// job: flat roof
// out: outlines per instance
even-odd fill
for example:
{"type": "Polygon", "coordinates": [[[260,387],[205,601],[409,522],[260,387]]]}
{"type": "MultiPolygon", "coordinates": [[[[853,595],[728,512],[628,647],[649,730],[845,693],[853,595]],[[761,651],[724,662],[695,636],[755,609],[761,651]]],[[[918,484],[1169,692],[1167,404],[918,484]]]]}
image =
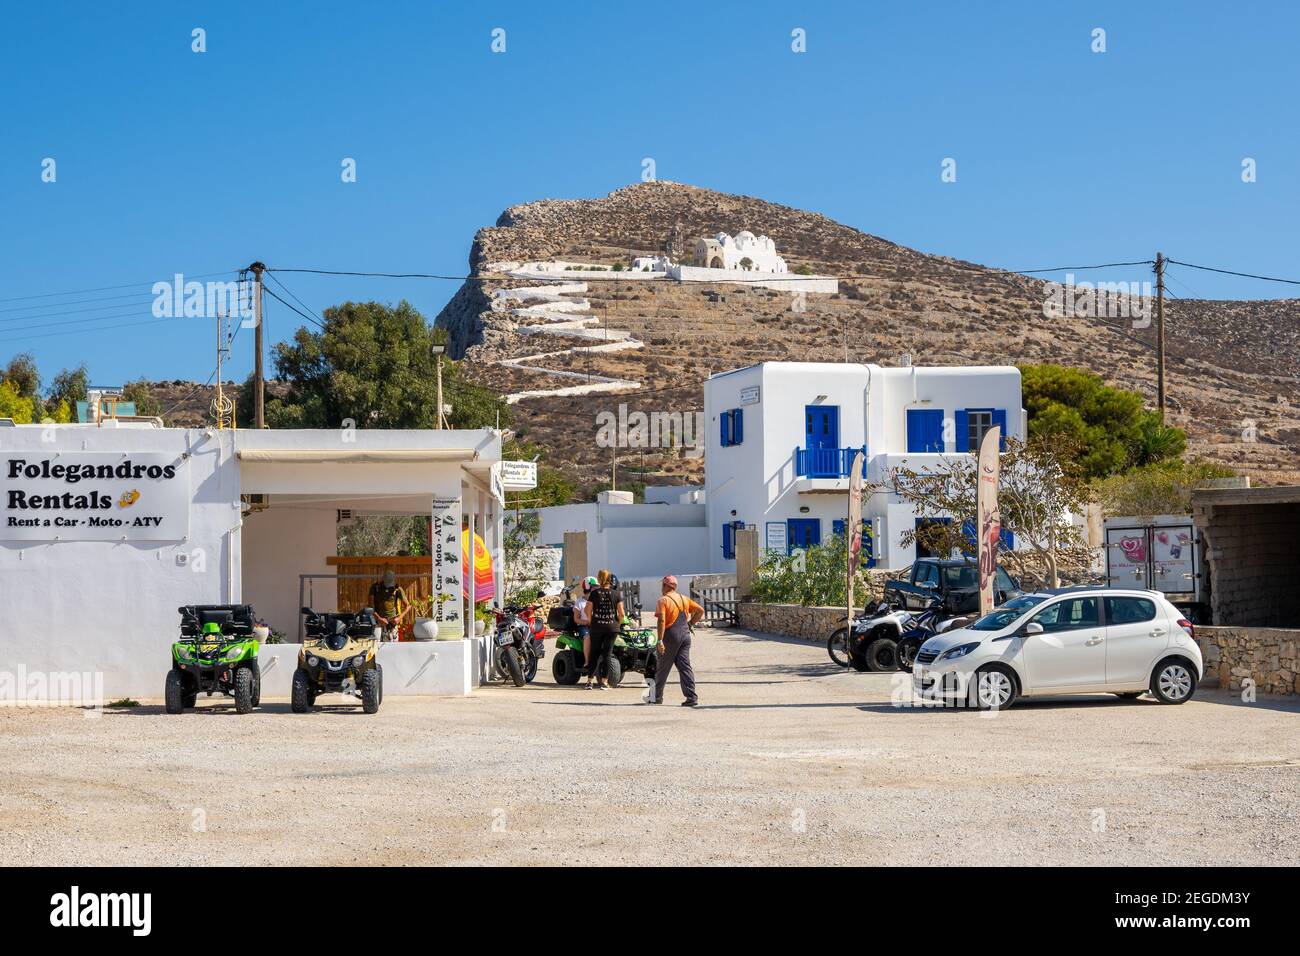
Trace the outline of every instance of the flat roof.
{"type": "Polygon", "coordinates": [[[1300,486],[1277,486],[1273,487],[1231,488],[1200,489],[1192,492],[1192,506],[1224,506],[1286,504],[1300,503],[1300,486]]]}

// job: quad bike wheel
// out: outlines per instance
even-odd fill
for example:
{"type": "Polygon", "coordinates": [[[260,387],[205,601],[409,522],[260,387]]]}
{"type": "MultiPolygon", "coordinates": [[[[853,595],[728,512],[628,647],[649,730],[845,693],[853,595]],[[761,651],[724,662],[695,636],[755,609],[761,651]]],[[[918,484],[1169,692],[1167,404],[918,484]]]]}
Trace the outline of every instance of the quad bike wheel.
{"type": "Polygon", "coordinates": [[[253,708],[254,678],[250,669],[246,667],[240,667],[235,674],[233,691],[236,713],[241,714],[246,714],[251,712],[253,708]]]}
{"type": "Polygon", "coordinates": [[[165,711],[169,714],[180,714],[184,708],[184,691],[182,675],[177,670],[173,669],[167,673],[165,684],[165,711]]]}
{"type": "Polygon", "coordinates": [[[611,655],[607,672],[607,684],[611,687],[617,687],[621,681],[624,673],[621,662],[615,657],[611,655]]]}
{"type": "Polygon", "coordinates": [[[260,673],[254,676],[254,680],[252,698],[252,705],[255,709],[260,706],[261,687],[261,682],[260,673]]]}
{"type": "Polygon", "coordinates": [[[867,646],[864,655],[869,670],[878,672],[883,671],[894,671],[897,667],[897,643],[890,637],[878,637],[867,646]]]}
{"type": "Polygon", "coordinates": [[[379,667],[377,666],[367,671],[362,677],[361,686],[361,692],[363,711],[367,714],[373,714],[377,712],[380,706],[382,695],[382,677],[379,667]]]}
{"type": "Polygon", "coordinates": [[[314,701],[314,695],[311,691],[309,674],[304,670],[300,668],[295,671],[292,679],[291,696],[291,710],[295,713],[306,713],[314,701]]]}
{"type": "Polygon", "coordinates": [[[516,687],[520,687],[524,686],[526,682],[521,664],[520,664],[518,652],[512,648],[505,650],[501,655],[504,661],[506,669],[512,681],[516,687]]]}
{"type": "Polygon", "coordinates": [[[552,675],[557,685],[566,686],[576,685],[581,674],[573,651],[568,649],[557,652],[552,661],[552,675]]]}

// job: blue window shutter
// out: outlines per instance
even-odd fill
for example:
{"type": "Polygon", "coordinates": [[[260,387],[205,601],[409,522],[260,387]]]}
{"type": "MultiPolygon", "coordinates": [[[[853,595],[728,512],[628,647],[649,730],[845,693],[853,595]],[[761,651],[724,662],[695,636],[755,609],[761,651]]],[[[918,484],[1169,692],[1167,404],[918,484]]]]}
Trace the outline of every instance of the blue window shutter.
{"type": "Polygon", "coordinates": [[[743,409],[733,409],[734,420],[732,427],[732,443],[737,445],[743,443],[743,409]]]}
{"type": "Polygon", "coordinates": [[[845,534],[845,520],[839,519],[835,519],[832,523],[832,529],[833,535],[837,535],[841,536],[845,534]]]}
{"type": "Polygon", "coordinates": [[[730,435],[730,415],[729,411],[724,411],[719,415],[720,427],[720,443],[722,447],[727,447],[731,444],[730,435]]]}
{"type": "Polygon", "coordinates": [[[954,412],[955,445],[953,450],[960,452],[976,450],[969,447],[969,431],[967,410],[959,409],[954,412]]]}
{"type": "Polygon", "coordinates": [[[992,412],[992,418],[993,424],[1001,427],[999,449],[1001,451],[1005,451],[1006,447],[1007,431],[1007,413],[1005,409],[994,409],[992,412]]]}

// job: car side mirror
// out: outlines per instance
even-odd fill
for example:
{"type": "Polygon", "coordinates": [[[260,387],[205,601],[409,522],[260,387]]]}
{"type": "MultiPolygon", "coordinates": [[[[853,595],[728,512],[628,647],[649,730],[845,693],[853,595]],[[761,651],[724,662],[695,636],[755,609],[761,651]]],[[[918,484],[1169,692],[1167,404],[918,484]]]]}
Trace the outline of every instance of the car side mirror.
{"type": "Polygon", "coordinates": [[[1034,622],[1029,622],[1020,630],[1022,635],[1027,637],[1044,633],[1044,628],[1040,623],[1034,622]]]}

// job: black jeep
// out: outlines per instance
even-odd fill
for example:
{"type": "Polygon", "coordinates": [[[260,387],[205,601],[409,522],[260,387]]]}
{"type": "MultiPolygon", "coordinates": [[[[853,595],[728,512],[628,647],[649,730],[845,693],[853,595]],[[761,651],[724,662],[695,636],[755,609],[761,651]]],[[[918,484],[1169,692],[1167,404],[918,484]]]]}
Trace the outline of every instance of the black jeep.
{"type": "MultiPolygon", "coordinates": [[[[882,598],[893,606],[911,610],[921,610],[927,608],[935,597],[942,600],[949,614],[961,614],[979,611],[978,572],[974,561],[959,559],[920,558],[898,578],[886,581],[882,598]]],[[[1002,567],[997,567],[994,586],[994,605],[999,605],[1022,594],[1019,581],[1010,577],[1002,567]]]]}

